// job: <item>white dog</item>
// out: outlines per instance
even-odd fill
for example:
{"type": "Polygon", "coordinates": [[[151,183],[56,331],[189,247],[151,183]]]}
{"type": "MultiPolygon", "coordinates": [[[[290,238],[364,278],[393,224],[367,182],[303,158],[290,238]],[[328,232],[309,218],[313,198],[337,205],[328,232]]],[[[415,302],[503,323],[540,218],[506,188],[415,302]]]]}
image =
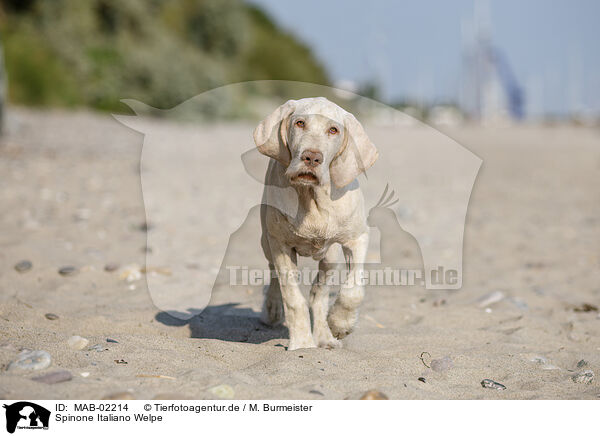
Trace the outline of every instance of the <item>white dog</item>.
{"type": "MultiPolygon", "coordinates": [[[[358,308],[364,297],[364,287],[361,280],[368,243],[368,234],[363,197],[356,178],[374,163],[379,154],[354,116],[323,97],[288,101],[263,120],[254,131],[254,139],[259,151],[271,158],[265,179],[264,204],[261,210],[262,246],[271,271],[275,270],[278,278],[272,278],[265,296],[262,317],[263,322],[274,325],[282,321],[284,314],[289,331],[290,340],[288,350],[303,348],[340,346],[339,340],[351,332],[357,320],[358,308]],[[308,305],[297,284],[297,255],[310,256],[319,261],[320,274],[313,284],[310,294],[310,306],[313,317],[312,334],[308,305]],[[341,245],[349,270],[348,279],[342,286],[334,305],[329,311],[329,288],[326,282],[327,272],[336,267],[337,260],[332,246],[337,243],[341,245]],[[267,204],[297,204],[296,216],[290,216],[267,204]],[[268,189],[269,185],[292,189],[268,189]]],[[[296,210],[285,207],[281,210],[296,210]]]]}

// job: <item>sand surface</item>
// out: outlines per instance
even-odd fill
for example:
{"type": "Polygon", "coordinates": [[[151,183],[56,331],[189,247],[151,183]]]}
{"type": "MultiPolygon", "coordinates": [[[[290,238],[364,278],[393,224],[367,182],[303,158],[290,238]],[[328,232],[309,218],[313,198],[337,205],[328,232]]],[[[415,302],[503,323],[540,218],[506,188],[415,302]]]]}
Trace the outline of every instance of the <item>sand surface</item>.
{"type": "MultiPolygon", "coordinates": [[[[105,115],[15,109],[9,114],[8,131],[0,147],[0,385],[0,397],[7,399],[102,399],[125,391],[134,398],[338,399],[355,398],[365,391],[376,388],[392,399],[594,399],[600,396],[599,382],[575,383],[571,377],[585,370],[600,375],[600,321],[596,307],[600,306],[600,131],[581,127],[450,127],[444,131],[484,160],[473,191],[465,228],[463,289],[455,291],[427,291],[420,287],[369,287],[357,328],[338,350],[317,349],[289,351],[286,327],[271,329],[258,322],[262,296],[258,289],[218,285],[205,312],[187,322],[167,315],[151,301],[145,277],[129,282],[121,279],[124,266],[145,264],[146,232],[139,169],[142,136],[105,115]],[[45,350],[53,357],[50,368],[29,373],[6,369],[22,349],[45,350]],[[70,371],[72,380],[50,385],[30,379],[60,369],[70,371]],[[452,368],[440,372],[429,369],[431,359],[451,358],[452,368]],[[83,350],[70,349],[66,341],[75,334],[90,340],[83,350]],[[483,389],[481,380],[489,378],[506,386],[505,390],[483,389]],[[70,264],[79,270],[75,276],[61,276],[57,270],[70,264]],[[21,259],[33,262],[30,271],[17,272],[14,267],[21,259]],[[496,293],[501,301],[480,304],[481,299],[496,293]],[[115,272],[104,271],[110,262],[120,266],[115,272]],[[46,313],[58,314],[58,319],[47,320],[46,313]]],[[[385,248],[392,253],[401,253],[406,264],[420,264],[410,236],[385,248]]],[[[259,253],[254,232],[241,232],[238,239],[249,233],[248,240],[231,247],[230,255],[245,257],[259,253]]],[[[217,125],[214,130],[231,132],[251,145],[250,124],[217,125]]],[[[217,168],[240,156],[221,146],[211,156],[217,168]]],[[[204,213],[201,222],[218,230],[222,217],[204,213]]],[[[201,252],[212,259],[222,255],[208,243],[201,252]]],[[[407,126],[404,136],[418,140],[421,131],[407,126]]],[[[386,135],[378,131],[378,141],[385,141],[386,135]]]]}

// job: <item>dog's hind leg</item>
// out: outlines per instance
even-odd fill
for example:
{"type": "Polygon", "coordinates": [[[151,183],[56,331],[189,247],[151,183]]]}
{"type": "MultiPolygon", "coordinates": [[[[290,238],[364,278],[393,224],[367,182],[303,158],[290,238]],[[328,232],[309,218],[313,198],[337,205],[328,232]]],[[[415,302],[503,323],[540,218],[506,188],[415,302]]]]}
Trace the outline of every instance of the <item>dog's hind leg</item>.
{"type": "Polygon", "coordinates": [[[269,285],[266,285],[264,291],[264,298],[260,321],[267,325],[274,326],[282,323],[284,319],[284,311],[281,291],[278,278],[274,266],[270,262],[269,267],[271,276],[269,285]]]}

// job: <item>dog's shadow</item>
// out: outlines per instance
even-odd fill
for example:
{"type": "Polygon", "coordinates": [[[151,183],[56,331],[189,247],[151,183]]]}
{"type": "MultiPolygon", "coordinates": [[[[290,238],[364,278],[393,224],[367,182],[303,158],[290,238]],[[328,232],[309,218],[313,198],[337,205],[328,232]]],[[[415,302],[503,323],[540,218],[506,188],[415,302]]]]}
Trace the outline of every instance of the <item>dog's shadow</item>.
{"type": "Polygon", "coordinates": [[[288,339],[288,329],[281,325],[273,327],[267,326],[260,322],[258,313],[249,308],[239,308],[237,303],[224,304],[206,307],[202,313],[186,321],[172,316],[166,312],[158,312],[155,316],[155,320],[165,325],[175,327],[189,327],[191,338],[215,339],[232,342],[259,344],[275,339],[288,339]]]}
{"type": "MultiPolygon", "coordinates": [[[[196,313],[200,311],[191,309],[187,313],[180,316],[172,312],[173,316],[163,310],[155,315],[155,320],[165,325],[175,327],[188,327],[192,338],[215,339],[225,341],[258,344],[275,339],[285,339],[289,337],[287,328],[281,325],[274,327],[266,326],[260,322],[259,313],[247,307],[240,307],[240,302],[218,304],[211,303],[197,315],[186,321],[185,319],[189,313],[196,313]]],[[[261,249],[260,232],[260,204],[250,209],[246,218],[239,228],[230,237],[225,255],[222,262],[211,294],[213,298],[221,292],[226,292],[226,297],[222,296],[220,301],[227,300],[238,291],[252,289],[255,295],[262,295],[263,283],[252,286],[247,284],[235,286],[230,283],[230,272],[226,266],[230,265],[260,270],[268,268],[261,249]]]]}

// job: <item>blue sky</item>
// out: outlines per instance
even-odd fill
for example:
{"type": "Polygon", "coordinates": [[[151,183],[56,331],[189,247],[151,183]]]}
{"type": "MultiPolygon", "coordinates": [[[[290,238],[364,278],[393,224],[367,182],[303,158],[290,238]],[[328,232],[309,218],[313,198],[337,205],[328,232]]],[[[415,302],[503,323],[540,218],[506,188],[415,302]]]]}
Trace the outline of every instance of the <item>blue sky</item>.
{"type": "Polygon", "coordinates": [[[567,113],[573,110],[600,113],[600,1],[589,0],[559,1],[526,0],[480,1],[467,0],[445,1],[315,0],[292,1],[270,0],[250,0],[261,6],[280,24],[308,44],[326,67],[334,81],[347,80],[362,82],[374,79],[380,84],[385,101],[408,98],[430,102],[458,99],[461,79],[463,35],[468,35],[476,21],[489,30],[493,42],[507,58],[520,86],[525,90],[529,113],[567,113]]]}

